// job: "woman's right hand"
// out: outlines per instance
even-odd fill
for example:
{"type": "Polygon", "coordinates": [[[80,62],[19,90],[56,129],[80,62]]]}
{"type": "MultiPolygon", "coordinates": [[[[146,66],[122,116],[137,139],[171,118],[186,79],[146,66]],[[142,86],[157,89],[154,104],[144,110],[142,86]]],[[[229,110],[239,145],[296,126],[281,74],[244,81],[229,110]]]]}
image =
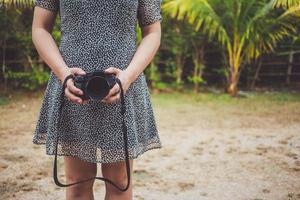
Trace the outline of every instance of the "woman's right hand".
{"type": "MultiPolygon", "coordinates": [[[[74,103],[79,104],[85,103],[79,96],[83,94],[83,91],[78,88],[74,85],[74,81],[73,79],[69,79],[66,83],[65,92],[64,90],[65,95],[70,101],[74,103]]],[[[71,74],[76,75],[85,75],[86,73],[85,71],[80,68],[74,68],[76,67],[72,68],[68,68],[67,72],[63,77],[62,83],[67,76],[71,74]]]]}

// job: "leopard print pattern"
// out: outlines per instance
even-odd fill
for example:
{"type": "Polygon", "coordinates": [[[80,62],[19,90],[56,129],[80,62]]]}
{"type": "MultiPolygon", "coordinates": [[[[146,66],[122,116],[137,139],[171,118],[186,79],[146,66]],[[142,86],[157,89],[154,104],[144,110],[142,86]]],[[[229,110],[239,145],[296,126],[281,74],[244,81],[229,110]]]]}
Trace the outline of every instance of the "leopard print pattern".
{"type": "MultiPolygon", "coordinates": [[[[103,1],[73,0],[36,0],[34,5],[59,14],[61,22],[61,38],[59,50],[64,60],[69,67],[79,67],[88,73],[97,70],[104,70],[111,66],[117,67],[123,70],[128,66],[137,48],[136,39],[136,29],[137,23],[142,27],[161,20],[160,0],[107,0],[103,1]]],[[[124,143],[122,135],[122,117],[120,113],[120,101],[110,104],[92,101],[84,105],[77,105],[59,96],[62,92],[62,83],[51,70],[50,77],[45,92],[33,137],[33,144],[45,144],[47,155],[54,155],[56,146],[56,137],[60,138],[57,151],[58,155],[74,156],[83,160],[94,163],[110,163],[124,160],[124,143]],[[63,103],[61,115],[58,107],[63,103]]],[[[125,101],[126,107],[125,120],[128,131],[128,140],[129,158],[134,159],[148,150],[162,148],[162,144],[158,132],[149,91],[144,73],[141,73],[131,85],[125,94],[125,101]]]]}

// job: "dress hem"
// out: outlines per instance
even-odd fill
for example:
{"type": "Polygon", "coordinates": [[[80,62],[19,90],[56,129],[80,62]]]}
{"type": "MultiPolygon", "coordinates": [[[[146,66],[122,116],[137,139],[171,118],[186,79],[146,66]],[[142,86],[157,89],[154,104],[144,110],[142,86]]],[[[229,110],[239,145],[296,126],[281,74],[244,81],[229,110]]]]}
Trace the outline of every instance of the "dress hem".
{"type": "MultiPolygon", "coordinates": [[[[146,152],[150,150],[159,149],[163,148],[163,145],[159,142],[153,142],[144,146],[144,148],[140,151],[134,155],[129,155],[129,159],[136,159],[146,152]]],[[[58,156],[72,156],[81,160],[91,163],[112,163],[125,161],[125,159],[117,159],[110,161],[90,160],[76,154],[68,153],[57,153],[58,156]]],[[[47,143],[43,142],[39,142],[34,140],[33,143],[33,144],[40,145],[44,145],[47,143]]],[[[56,154],[53,152],[46,151],[46,155],[53,156],[56,154]]]]}

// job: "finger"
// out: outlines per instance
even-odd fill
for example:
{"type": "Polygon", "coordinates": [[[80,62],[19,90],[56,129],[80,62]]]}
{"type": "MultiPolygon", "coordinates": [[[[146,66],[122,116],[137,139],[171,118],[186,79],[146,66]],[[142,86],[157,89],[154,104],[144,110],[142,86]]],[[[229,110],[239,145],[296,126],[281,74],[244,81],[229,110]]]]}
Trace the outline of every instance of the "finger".
{"type": "Polygon", "coordinates": [[[70,81],[67,85],[68,89],[74,94],[81,95],[83,95],[83,91],[75,86],[74,83],[73,79],[72,81],[71,79],[70,81]]]}
{"type": "Polygon", "coordinates": [[[85,75],[86,73],[83,69],[75,67],[73,68],[71,68],[71,73],[75,75],[85,75]]]}
{"type": "Polygon", "coordinates": [[[118,84],[117,84],[112,88],[111,88],[108,94],[104,99],[107,99],[111,97],[112,96],[117,95],[115,94],[119,93],[120,89],[118,84]]]}
{"type": "Polygon", "coordinates": [[[115,93],[110,96],[109,98],[114,98],[120,96],[120,92],[119,91],[115,93]]]}
{"type": "Polygon", "coordinates": [[[102,101],[105,103],[109,103],[107,104],[113,103],[119,100],[120,98],[120,94],[118,94],[116,95],[111,97],[105,100],[102,101]]]}
{"type": "Polygon", "coordinates": [[[68,89],[67,87],[65,90],[65,96],[70,99],[73,103],[81,104],[82,102],[81,98],[78,97],[71,93],[68,89]]]}
{"type": "Polygon", "coordinates": [[[112,103],[117,102],[120,98],[120,94],[118,94],[116,95],[111,98],[111,102],[109,103],[112,103]]]}
{"type": "Polygon", "coordinates": [[[111,97],[112,96],[114,96],[112,95],[118,93],[119,89],[119,87],[116,83],[116,85],[110,89],[108,93],[104,99],[107,99],[111,97]]]}
{"type": "Polygon", "coordinates": [[[120,69],[114,67],[110,67],[104,71],[106,72],[104,73],[114,74],[118,74],[120,71],[120,69]]]}
{"type": "Polygon", "coordinates": [[[82,102],[80,98],[71,93],[67,88],[65,91],[65,95],[68,99],[70,101],[74,103],[80,104],[82,102]]]}
{"type": "Polygon", "coordinates": [[[84,105],[88,103],[88,100],[84,100],[83,99],[82,104],[84,104],[84,105]]]}

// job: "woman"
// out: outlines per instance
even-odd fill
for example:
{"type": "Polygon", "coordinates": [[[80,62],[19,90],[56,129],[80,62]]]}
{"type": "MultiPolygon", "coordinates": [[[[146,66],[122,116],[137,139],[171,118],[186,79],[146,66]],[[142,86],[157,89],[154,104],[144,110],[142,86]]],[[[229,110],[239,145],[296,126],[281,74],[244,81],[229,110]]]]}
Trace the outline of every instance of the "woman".
{"type": "MultiPolygon", "coordinates": [[[[97,70],[104,70],[108,73],[113,73],[119,78],[124,88],[126,108],[125,118],[128,131],[128,145],[131,170],[133,166],[133,160],[148,150],[162,147],[157,130],[150,99],[150,95],[143,71],[153,58],[159,47],[161,35],[161,27],[160,0],[107,0],[103,1],[67,0],[36,0],[35,5],[32,29],[33,42],[40,56],[51,69],[50,78],[45,93],[32,143],[46,145],[46,154],[55,155],[56,135],[61,134],[58,149],[58,155],[64,156],[64,164],[67,184],[96,176],[97,170],[97,163],[102,163],[101,167],[103,176],[110,179],[124,188],[127,184],[124,156],[120,110],[120,89],[117,84],[112,88],[107,96],[101,101],[84,101],[79,97],[83,91],[75,87],[73,79],[69,79],[66,85],[64,99],[58,98],[62,91],[62,82],[69,74],[80,75],[97,70]],[[58,12],[61,19],[61,40],[59,48],[50,34],[58,12]],[[141,26],[143,39],[137,48],[136,44],[136,24],[141,26]],[[64,100],[62,115],[59,117],[59,107],[64,100]],[[62,126],[57,125],[60,117],[62,121],[62,126]]],[[[94,180],[82,183],[66,188],[66,199],[71,200],[86,200],[94,199],[93,190],[94,180]]],[[[120,192],[109,184],[105,183],[106,191],[105,200],[120,199],[124,200],[132,199],[132,183],[125,193],[120,192]]]]}

